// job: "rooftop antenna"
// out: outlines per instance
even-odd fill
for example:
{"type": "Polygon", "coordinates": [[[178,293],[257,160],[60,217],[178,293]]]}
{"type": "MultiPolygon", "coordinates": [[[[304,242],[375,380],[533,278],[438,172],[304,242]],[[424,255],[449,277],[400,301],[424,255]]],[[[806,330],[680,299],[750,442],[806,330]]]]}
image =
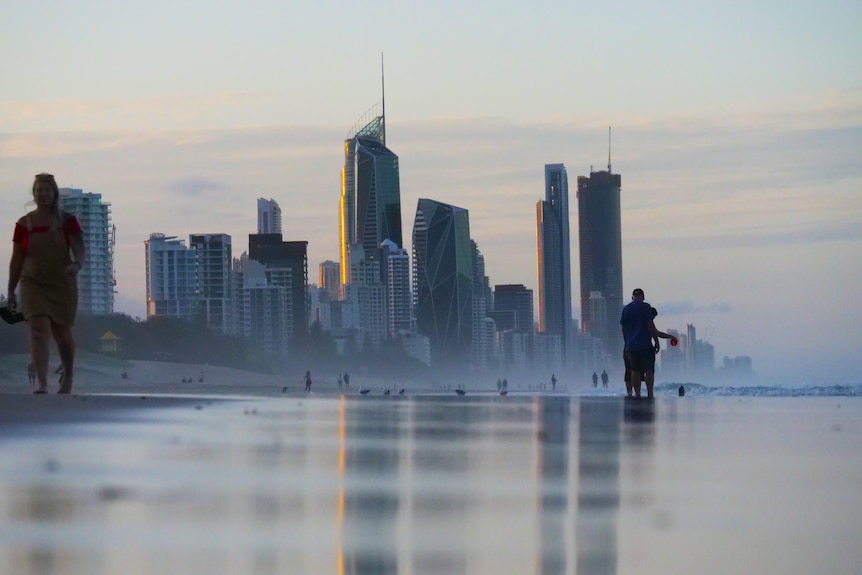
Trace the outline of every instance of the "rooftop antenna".
{"type": "Polygon", "coordinates": [[[383,52],[381,52],[381,82],[382,102],[381,106],[382,108],[381,119],[381,132],[382,142],[381,142],[385,147],[386,143],[385,114],[385,89],[384,66],[383,52]]]}
{"type": "Polygon", "coordinates": [[[609,125],[609,144],[608,165],[608,174],[612,173],[611,170],[611,128],[609,125]]]}

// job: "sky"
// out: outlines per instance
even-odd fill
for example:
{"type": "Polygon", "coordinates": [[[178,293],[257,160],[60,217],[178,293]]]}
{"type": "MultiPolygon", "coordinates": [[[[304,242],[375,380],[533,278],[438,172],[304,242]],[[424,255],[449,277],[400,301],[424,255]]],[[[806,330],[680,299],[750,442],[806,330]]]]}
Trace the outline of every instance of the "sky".
{"type": "MultiPolygon", "coordinates": [[[[33,174],[53,172],[60,185],[103,195],[117,228],[117,311],[145,317],[144,240],[155,231],[186,238],[193,233],[231,233],[236,255],[247,249],[247,234],[256,232],[256,198],[274,198],[282,207],[285,240],[309,240],[309,281],[315,281],[319,262],[338,259],[338,208],[344,137],[358,119],[381,99],[380,58],[385,60],[387,144],[400,157],[403,229],[408,242],[418,198],[423,196],[466,208],[492,284],[521,283],[536,289],[535,203],[543,197],[543,165],[561,162],[567,166],[570,184],[574,308],[579,315],[576,177],[608,166],[608,126],[613,126],[612,167],[621,176],[624,293],[640,286],[659,313],[657,328],[684,330],[689,323],[716,348],[716,359],[748,354],[759,377],[776,384],[860,383],[862,320],[857,288],[862,282],[862,41],[862,2],[847,1],[557,2],[274,2],[0,1],[0,211],[11,241],[13,222],[28,211],[33,174]]],[[[0,242],[0,260],[9,261],[12,241],[0,242]]],[[[9,270],[2,264],[0,278],[5,289],[9,270]]]]}

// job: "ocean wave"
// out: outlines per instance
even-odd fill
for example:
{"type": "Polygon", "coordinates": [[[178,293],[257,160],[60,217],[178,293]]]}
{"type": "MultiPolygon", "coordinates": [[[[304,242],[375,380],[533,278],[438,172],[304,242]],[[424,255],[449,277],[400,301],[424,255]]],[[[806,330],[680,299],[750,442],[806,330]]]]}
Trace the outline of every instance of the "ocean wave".
{"type": "Polygon", "coordinates": [[[862,385],[839,385],[788,387],[768,386],[710,386],[694,383],[663,383],[656,385],[656,394],[677,394],[680,385],[684,386],[686,395],[705,396],[736,396],[759,397],[831,397],[862,396],[862,385]]]}

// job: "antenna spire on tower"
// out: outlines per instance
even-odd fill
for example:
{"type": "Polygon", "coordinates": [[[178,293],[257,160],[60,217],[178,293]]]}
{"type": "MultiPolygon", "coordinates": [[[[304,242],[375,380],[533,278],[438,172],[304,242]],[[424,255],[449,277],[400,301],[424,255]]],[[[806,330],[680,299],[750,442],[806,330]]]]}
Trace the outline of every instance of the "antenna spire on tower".
{"type": "Polygon", "coordinates": [[[385,87],[384,64],[383,52],[381,52],[381,90],[382,94],[381,107],[382,108],[381,115],[381,134],[382,142],[381,142],[385,147],[386,143],[385,115],[385,87]]]}
{"type": "Polygon", "coordinates": [[[608,165],[608,174],[612,173],[611,170],[611,128],[609,125],[609,144],[608,165]]]}

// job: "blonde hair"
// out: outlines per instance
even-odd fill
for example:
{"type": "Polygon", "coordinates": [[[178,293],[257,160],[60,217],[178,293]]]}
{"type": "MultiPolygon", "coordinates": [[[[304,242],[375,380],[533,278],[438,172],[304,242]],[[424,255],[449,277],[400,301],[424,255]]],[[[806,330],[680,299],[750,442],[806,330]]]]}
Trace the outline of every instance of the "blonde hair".
{"type": "Polygon", "coordinates": [[[54,193],[54,197],[50,207],[51,216],[58,224],[62,222],[61,212],[59,208],[59,188],[55,180],[54,175],[47,173],[40,173],[35,176],[32,188],[32,193],[35,199],[36,190],[40,182],[45,182],[49,184],[54,193]]]}

